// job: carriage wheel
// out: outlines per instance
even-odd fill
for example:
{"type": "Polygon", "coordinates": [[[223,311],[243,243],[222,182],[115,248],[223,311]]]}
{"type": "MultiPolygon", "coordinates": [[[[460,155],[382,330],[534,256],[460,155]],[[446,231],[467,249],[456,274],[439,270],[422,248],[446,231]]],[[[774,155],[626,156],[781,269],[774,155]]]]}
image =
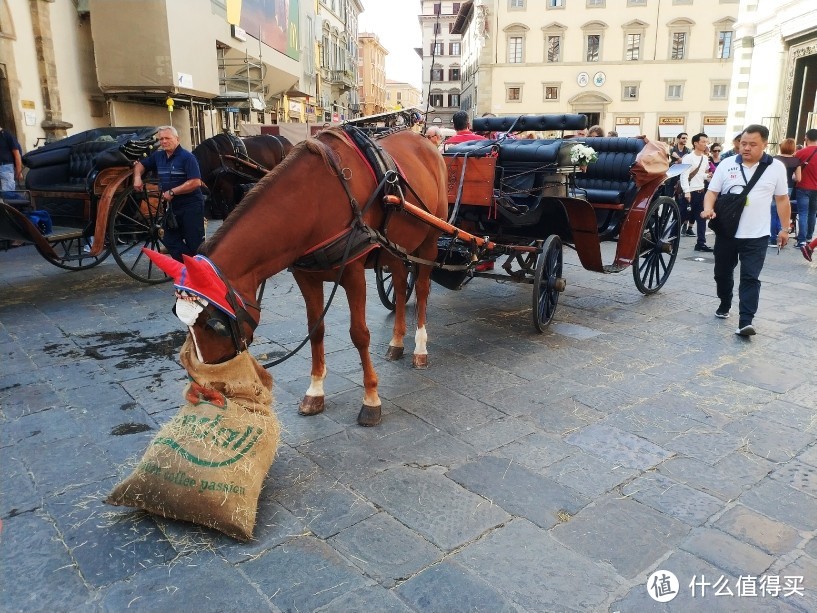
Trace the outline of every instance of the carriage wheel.
{"type": "Polygon", "coordinates": [[[555,313],[560,293],[564,290],[565,282],[562,276],[563,262],[562,243],[560,237],[556,235],[552,235],[545,240],[538,258],[534,275],[532,301],[534,325],[538,332],[543,332],[552,320],[555,313]]]}
{"type": "Polygon", "coordinates": [[[57,255],[55,260],[37,247],[38,252],[50,263],[60,268],[77,271],[91,268],[98,265],[107,258],[110,252],[106,246],[97,257],[89,254],[91,243],[89,238],[80,235],[56,240],[48,240],[57,255]]]}
{"type": "MultiPolygon", "coordinates": [[[[379,261],[375,266],[377,291],[382,304],[391,311],[395,311],[396,305],[394,298],[393,276],[388,266],[382,266],[379,261]]],[[[414,265],[410,265],[408,271],[406,301],[410,299],[413,292],[416,279],[416,269],[414,265]]]]}
{"type": "Polygon", "coordinates": [[[634,281],[638,290],[645,295],[657,292],[666,283],[677,257],[680,241],[680,211],[674,199],[667,197],[659,197],[649,207],[637,252],[632,265],[634,281]]]}
{"type": "Polygon", "coordinates": [[[158,251],[162,247],[161,239],[163,235],[164,207],[160,206],[158,188],[154,185],[149,187],[148,196],[145,200],[144,193],[129,187],[118,196],[112,208],[108,228],[108,239],[114,258],[122,270],[130,276],[142,282],[156,284],[171,279],[140,250],[145,247],[158,251]]]}

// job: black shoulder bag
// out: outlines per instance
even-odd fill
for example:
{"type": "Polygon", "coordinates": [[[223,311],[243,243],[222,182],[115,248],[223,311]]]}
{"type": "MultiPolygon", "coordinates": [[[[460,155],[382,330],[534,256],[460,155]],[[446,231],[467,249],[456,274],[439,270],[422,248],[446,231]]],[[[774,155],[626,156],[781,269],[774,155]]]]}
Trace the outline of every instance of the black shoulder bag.
{"type": "Polygon", "coordinates": [[[760,166],[755,172],[751,180],[747,182],[742,163],[738,164],[745,183],[744,189],[738,193],[722,193],[717,196],[714,209],[716,214],[716,218],[709,220],[709,228],[715,232],[716,236],[726,238],[734,238],[737,232],[740,219],[747,202],[748,194],[760,178],[764,171],[771,164],[760,161],[760,166]]]}

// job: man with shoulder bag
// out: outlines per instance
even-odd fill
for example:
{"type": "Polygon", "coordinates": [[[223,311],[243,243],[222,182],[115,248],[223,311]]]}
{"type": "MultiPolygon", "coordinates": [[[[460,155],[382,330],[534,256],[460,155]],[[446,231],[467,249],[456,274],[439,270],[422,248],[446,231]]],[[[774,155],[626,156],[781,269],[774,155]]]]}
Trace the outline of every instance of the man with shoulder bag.
{"type": "MultiPolygon", "coordinates": [[[[714,277],[720,304],[715,314],[717,318],[728,319],[733,297],[734,271],[740,261],[739,306],[739,322],[736,334],[746,337],[756,334],[753,319],[758,307],[761,283],[759,278],[765,259],[769,238],[769,219],[768,204],[774,197],[780,219],[788,219],[790,214],[786,169],[782,163],[765,153],[769,134],[768,128],[756,123],[746,127],[742,133],[740,143],[740,154],[722,161],[715,170],[704,198],[704,206],[700,216],[710,220],[710,227],[716,234],[714,249],[714,277]]],[[[779,248],[785,247],[788,241],[788,229],[782,229],[776,238],[779,248]]]]}

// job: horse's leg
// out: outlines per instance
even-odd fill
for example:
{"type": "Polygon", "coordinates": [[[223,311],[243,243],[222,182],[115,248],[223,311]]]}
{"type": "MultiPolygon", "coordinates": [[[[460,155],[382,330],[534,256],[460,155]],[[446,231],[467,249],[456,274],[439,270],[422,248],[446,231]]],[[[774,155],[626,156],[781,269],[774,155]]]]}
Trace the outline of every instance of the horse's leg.
{"type": "Polygon", "coordinates": [[[363,371],[364,395],[362,407],[358,416],[358,424],[362,426],[374,426],[379,424],[381,420],[381,402],[377,392],[378,378],[373,366],[369,349],[370,345],[370,333],[366,323],[366,281],[363,263],[358,261],[349,264],[343,275],[342,284],[346,292],[350,311],[350,336],[353,343],[358,350],[363,371]]]}
{"type": "MultiPolygon", "coordinates": [[[[428,368],[428,358],[427,343],[428,337],[426,327],[426,314],[428,299],[430,292],[430,277],[432,269],[427,265],[419,265],[417,269],[415,286],[417,327],[415,335],[415,349],[413,359],[413,367],[423,369],[428,368]]],[[[423,243],[417,252],[418,257],[429,260],[435,260],[437,252],[437,238],[436,234],[423,243]]]]}
{"type": "MultiPolygon", "coordinates": [[[[322,320],[310,338],[312,357],[311,383],[299,407],[299,413],[303,415],[314,415],[323,412],[325,395],[323,384],[327,374],[324,349],[324,324],[322,320]]],[[[293,275],[305,300],[307,315],[307,329],[311,331],[323,311],[323,282],[310,274],[296,271],[293,275]]]]}
{"type": "Polygon", "coordinates": [[[385,356],[387,360],[394,361],[402,358],[404,354],[404,338],[407,330],[406,317],[407,276],[408,272],[404,263],[398,258],[392,256],[384,251],[380,254],[391,270],[395,305],[395,313],[392,336],[385,356]]]}

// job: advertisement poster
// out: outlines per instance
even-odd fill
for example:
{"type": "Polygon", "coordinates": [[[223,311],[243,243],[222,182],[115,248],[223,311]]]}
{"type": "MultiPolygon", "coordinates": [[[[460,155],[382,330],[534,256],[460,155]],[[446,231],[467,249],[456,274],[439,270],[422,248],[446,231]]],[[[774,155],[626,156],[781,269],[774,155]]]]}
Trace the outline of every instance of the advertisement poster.
{"type": "Polygon", "coordinates": [[[240,26],[250,36],[258,38],[267,45],[296,60],[300,58],[299,39],[299,0],[243,0],[242,5],[240,26]]]}

